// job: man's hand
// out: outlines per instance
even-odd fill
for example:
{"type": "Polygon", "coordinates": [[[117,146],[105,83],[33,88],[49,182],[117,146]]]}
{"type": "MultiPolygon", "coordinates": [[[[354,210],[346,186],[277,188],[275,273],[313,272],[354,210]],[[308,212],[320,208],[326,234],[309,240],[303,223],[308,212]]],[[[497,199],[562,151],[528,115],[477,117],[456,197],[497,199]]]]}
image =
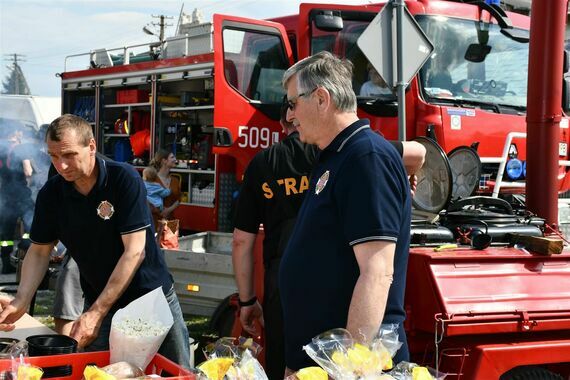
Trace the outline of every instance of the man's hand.
{"type": "Polygon", "coordinates": [[[258,337],[261,335],[261,331],[260,326],[255,322],[258,321],[262,328],[264,326],[263,311],[261,305],[256,301],[254,305],[241,307],[239,315],[241,324],[244,330],[249,333],[253,337],[258,337]]]}
{"type": "Polygon", "coordinates": [[[16,298],[7,298],[3,297],[5,298],[0,298],[0,305],[1,309],[0,318],[0,331],[11,331],[15,329],[14,323],[22,317],[26,312],[28,305],[21,304],[16,298]]]}
{"type": "Polygon", "coordinates": [[[81,315],[74,323],[71,330],[70,335],[73,338],[78,342],[78,347],[83,348],[87,346],[91,343],[97,338],[102,321],[104,316],[103,316],[96,312],[91,311],[87,311],[81,315]]]}
{"type": "Polygon", "coordinates": [[[416,175],[415,174],[411,174],[409,177],[410,188],[411,192],[411,196],[413,197],[417,188],[418,180],[416,175]]]}

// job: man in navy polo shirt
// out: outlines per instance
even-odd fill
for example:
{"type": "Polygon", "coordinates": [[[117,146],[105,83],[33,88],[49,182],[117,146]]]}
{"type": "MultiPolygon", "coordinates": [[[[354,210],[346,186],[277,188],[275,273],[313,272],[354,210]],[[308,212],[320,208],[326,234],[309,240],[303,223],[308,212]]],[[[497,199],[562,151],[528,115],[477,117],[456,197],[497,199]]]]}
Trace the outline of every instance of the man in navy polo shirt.
{"type": "Polygon", "coordinates": [[[370,129],[368,120],[359,120],[356,114],[356,97],[352,88],[352,65],[324,51],[296,63],[284,75],[283,82],[289,102],[288,119],[296,125],[303,142],[316,144],[322,151],[312,172],[308,190],[289,243],[282,259],[279,275],[279,287],[282,300],[285,330],[285,354],[288,369],[295,370],[314,364],[302,349],[313,337],[330,329],[341,327],[347,328],[356,340],[366,343],[377,334],[382,323],[399,324],[399,338],[405,344],[396,355],[396,362],[409,358],[403,324],[405,318],[404,293],[411,223],[411,199],[408,179],[400,156],[391,144],[370,129]]]}
{"type": "Polygon", "coordinates": [[[36,290],[48,267],[49,255],[56,241],[60,240],[71,253],[79,268],[85,299],[84,311],[72,327],[71,336],[88,351],[108,350],[111,319],[115,312],[137,298],[158,287],[162,288],[172,312],[174,323],[159,352],[182,366],[189,367],[188,333],[165,261],[155,242],[151,216],[146,201],[146,191],[141,178],[133,168],[125,164],[106,161],[96,157],[96,145],[90,125],[84,120],[74,115],[67,114],[58,118],[51,123],[46,133],[48,153],[59,175],[50,178],[38,194],[30,238],[32,242],[22,268],[22,279],[16,296],[13,300],[1,299],[0,331],[8,331],[14,328],[13,323],[25,313],[36,290]]]}

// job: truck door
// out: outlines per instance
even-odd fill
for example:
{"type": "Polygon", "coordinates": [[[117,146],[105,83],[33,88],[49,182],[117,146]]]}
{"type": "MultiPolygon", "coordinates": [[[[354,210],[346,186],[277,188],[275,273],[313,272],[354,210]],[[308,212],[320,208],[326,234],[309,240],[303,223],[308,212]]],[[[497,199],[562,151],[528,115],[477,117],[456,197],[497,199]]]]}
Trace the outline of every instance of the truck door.
{"type": "Polygon", "coordinates": [[[266,148],[282,138],[279,122],[279,109],[285,92],[281,85],[281,80],[284,72],[292,63],[292,53],[284,27],[277,23],[215,14],[214,19],[214,87],[214,120],[215,134],[214,153],[232,157],[235,161],[235,171],[237,180],[241,182],[245,168],[255,153],[261,149],[266,148]]]}

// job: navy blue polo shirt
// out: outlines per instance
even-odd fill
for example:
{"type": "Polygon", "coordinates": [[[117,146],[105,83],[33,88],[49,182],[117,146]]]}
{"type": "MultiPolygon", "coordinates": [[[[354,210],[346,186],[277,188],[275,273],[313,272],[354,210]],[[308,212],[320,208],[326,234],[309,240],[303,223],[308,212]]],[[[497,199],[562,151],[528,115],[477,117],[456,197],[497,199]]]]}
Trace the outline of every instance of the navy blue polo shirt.
{"type": "Polygon", "coordinates": [[[67,248],[77,263],[80,271],[82,286],[87,302],[93,303],[104,289],[116,265],[125,250],[120,236],[142,230],[146,231],[145,257],[126,290],[113,307],[112,312],[125,306],[133,300],[158,287],[162,286],[165,293],[172,287],[172,280],[166,266],[164,258],[155,241],[151,215],[146,199],[146,192],[142,179],[135,169],[126,164],[103,160],[97,156],[96,163],[99,170],[96,184],[86,197],[76,191],[72,183],[57,175],[49,179],[38,194],[30,238],[36,244],[47,244],[59,239],[67,248]]]}
{"type": "Polygon", "coordinates": [[[359,276],[359,269],[353,249],[356,244],[377,240],[396,242],[394,280],[390,289],[383,323],[401,323],[405,320],[404,295],[409,244],[411,216],[411,199],[409,185],[401,157],[394,147],[381,136],[370,129],[368,120],[359,120],[345,129],[322,151],[312,172],[309,187],[290,240],[281,263],[279,278],[279,284],[284,313],[286,365],[294,371],[313,363],[301,348],[316,336],[332,328],[346,327],[350,303],[354,287],[359,276]]]}

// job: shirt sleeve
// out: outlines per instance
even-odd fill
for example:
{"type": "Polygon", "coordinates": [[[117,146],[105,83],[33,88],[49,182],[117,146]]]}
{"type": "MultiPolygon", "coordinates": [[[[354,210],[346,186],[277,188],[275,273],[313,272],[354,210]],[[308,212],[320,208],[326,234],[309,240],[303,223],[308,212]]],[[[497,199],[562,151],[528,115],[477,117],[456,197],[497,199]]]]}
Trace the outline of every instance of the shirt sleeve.
{"type": "Polygon", "coordinates": [[[403,144],[401,141],[393,140],[389,140],[389,143],[396,149],[400,156],[401,157],[403,157],[403,144]]]}
{"type": "Polygon", "coordinates": [[[59,238],[57,232],[57,220],[58,214],[56,204],[58,203],[52,200],[54,199],[48,195],[52,192],[52,187],[44,186],[39,192],[37,196],[33,220],[30,232],[30,240],[37,244],[48,244],[53,242],[59,238]]]}
{"type": "Polygon", "coordinates": [[[242,186],[237,203],[235,217],[234,226],[239,229],[251,233],[258,233],[260,223],[262,223],[261,210],[259,197],[263,196],[260,189],[258,187],[262,186],[259,180],[259,164],[258,160],[264,156],[257,155],[250,163],[245,172],[242,186]]]}
{"type": "Polygon", "coordinates": [[[340,218],[347,241],[351,246],[361,243],[376,240],[396,242],[402,225],[403,209],[407,205],[406,197],[409,192],[401,160],[398,161],[396,156],[372,152],[350,159],[350,170],[345,170],[335,192],[339,209],[340,218]]]}
{"type": "Polygon", "coordinates": [[[117,215],[117,227],[120,234],[127,234],[141,230],[151,225],[151,216],[147,201],[147,193],[142,179],[134,169],[125,167],[121,167],[122,171],[110,173],[108,175],[120,175],[121,179],[117,182],[118,190],[117,188],[118,199],[115,208],[117,215]]]}
{"type": "Polygon", "coordinates": [[[160,191],[160,196],[163,198],[168,197],[171,193],[171,189],[167,188],[162,188],[160,191]]]}

